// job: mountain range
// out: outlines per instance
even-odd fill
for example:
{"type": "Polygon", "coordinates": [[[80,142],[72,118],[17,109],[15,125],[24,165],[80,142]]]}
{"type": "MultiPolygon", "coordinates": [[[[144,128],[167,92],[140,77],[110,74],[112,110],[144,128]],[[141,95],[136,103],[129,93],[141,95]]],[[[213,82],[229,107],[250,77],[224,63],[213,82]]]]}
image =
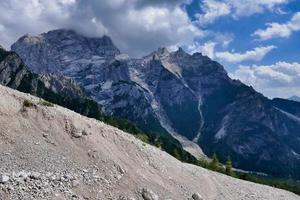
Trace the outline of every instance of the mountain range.
{"type": "MultiPolygon", "coordinates": [[[[31,71],[37,74],[46,86],[52,90],[61,91],[65,94],[85,96],[97,102],[105,114],[127,119],[135,124],[144,131],[171,135],[180,141],[184,147],[196,156],[202,155],[201,149],[206,155],[211,156],[216,153],[221,161],[225,161],[229,155],[235,167],[245,170],[261,172],[280,177],[300,178],[300,103],[283,99],[269,99],[238,80],[234,80],[229,77],[223,66],[200,53],[189,54],[180,48],[174,52],[170,52],[165,48],[161,48],[141,58],[131,58],[119,50],[107,35],[100,38],[89,38],[70,30],[53,30],[36,36],[25,35],[12,45],[11,50],[17,53],[31,71]]],[[[16,67],[14,74],[19,75],[26,74],[16,67]]],[[[11,84],[12,80],[5,80],[2,84],[7,85],[11,84]]]]}

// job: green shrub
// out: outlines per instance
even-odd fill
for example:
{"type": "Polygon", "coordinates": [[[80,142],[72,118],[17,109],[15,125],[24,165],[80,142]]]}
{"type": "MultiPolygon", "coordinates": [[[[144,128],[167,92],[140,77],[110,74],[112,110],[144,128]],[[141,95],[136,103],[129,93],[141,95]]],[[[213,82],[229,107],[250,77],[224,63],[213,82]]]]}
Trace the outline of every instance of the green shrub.
{"type": "Polygon", "coordinates": [[[232,162],[229,156],[228,158],[225,165],[226,166],[225,169],[225,173],[230,176],[234,175],[233,174],[232,167],[232,162]]]}
{"type": "Polygon", "coordinates": [[[24,100],[23,105],[24,108],[29,107],[33,107],[36,105],[34,103],[28,100],[24,100]]]}
{"type": "Polygon", "coordinates": [[[40,105],[49,107],[53,107],[55,105],[53,103],[43,100],[42,99],[39,103],[40,105]]]}

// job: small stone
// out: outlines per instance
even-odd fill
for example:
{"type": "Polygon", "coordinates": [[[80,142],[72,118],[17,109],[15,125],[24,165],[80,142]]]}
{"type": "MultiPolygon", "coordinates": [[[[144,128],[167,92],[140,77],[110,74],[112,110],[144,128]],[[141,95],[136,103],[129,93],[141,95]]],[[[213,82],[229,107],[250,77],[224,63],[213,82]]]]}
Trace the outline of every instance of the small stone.
{"type": "Polygon", "coordinates": [[[30,174],[30,173],[23,170],[19,172],[19,174],[18,172],[16,176],[19,177],[26,179],[30,174]]]}
{"type": "Polygon", "coordinates": [[[74,130],[73,132],[72,130],[72,136],[76,138],[78,138],[82,137],[82,133],[79,131],[74,130]]]}
{"type": "Polygon", "coordinates": [[[73,180],[72,183],[72,187],[76,187],[80,184],[79,180],[73,180]]]}
{"type": "Polygon", "coordinates": [[[35,179],[39,179],[41,175],[39,172],[32,172],[30,176],[30,178],[35,179]]]}
{"type": "Polygon", "coordinates": [[[0,183],[6,184],[4,183],[6,183],[10,180],[9,176],[3,174],[3,175],[0,176],[0,183]]]}
{"type": "Polygon", "coordinates": [[[136,199],[132,197],[120,196],[119,196],[118,200],[134,200],[136,199]]]}
{"type": "Polygon", "coordinates": [[[159,199],[157,195],[152,191],[148,189],[143,188],[145,189],[142,190],[142,196],[144,200],[157,200],[159,199]]]}
{"type": "Polygon", "coordinates": [[[73,137],[78,138],[82,137],[82,131],[81,131],[77,128],[74,126],[72,126],[71,131],[72,138],[73,137]]]}
{"type": "Polygon", "coordinates": [[[192,195],[192,199],[195,200],[204,200],[200,194],[199,193],[195,193],[192,195]]]}
{"type": "Polygon", "coordinates": [[[86,130],[83,130],[82,133],[82,135],[87,136],[85,135],[89,135],[88,134],[86,130]]]}
{"type": "Polygon", "coordinates": [[[118,166],[117,168],[120,173],[123,174],[126,172],[121,166],[118,166]]]}

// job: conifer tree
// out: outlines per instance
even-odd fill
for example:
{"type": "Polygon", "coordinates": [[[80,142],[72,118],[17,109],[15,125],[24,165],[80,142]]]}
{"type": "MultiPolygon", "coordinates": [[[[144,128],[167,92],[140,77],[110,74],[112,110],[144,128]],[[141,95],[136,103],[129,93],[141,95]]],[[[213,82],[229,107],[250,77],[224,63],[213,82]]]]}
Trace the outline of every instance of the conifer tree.
{"type": "Polygon", "coordinates": [[[210,163],[210,167],[211,169],[216,171],[217,170],[218,170],[219,165],[219,161],[217,156],[214,152],[212,159],[210,163]]]}
{"type": "Polygon", "coordinates": [[[226,162],[225,173],[228,175],[232,176],[233,175],[232,168],[232,162],[230,158],[231,157],[228,157],[226,162]]]}

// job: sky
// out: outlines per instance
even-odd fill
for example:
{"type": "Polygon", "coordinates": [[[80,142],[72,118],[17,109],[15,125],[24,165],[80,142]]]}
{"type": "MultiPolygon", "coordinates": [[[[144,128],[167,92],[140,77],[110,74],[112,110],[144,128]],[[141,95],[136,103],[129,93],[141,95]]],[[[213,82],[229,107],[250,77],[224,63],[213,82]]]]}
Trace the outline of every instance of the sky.
{"type": "Polygon", "coordinates": [[[199,52],[222,64],[232,78],[239,79],[246,84],[253,86],[256,90],[271,98],[276,97],[286,98],[295,95],[300,97],[300,0],[294,0],[21,0],[0,0],[0,44],[8,49],[20,37],[25,34],[35,35],[51,30],[60,28],[73,29],[87,36],[94,37],[99,37],[105,34],[111,37],[118,48],[133,57],[141,57],[160,47],[167,47],[171,50],[176,50],[179,46],[190,53],[199,52]]]}

